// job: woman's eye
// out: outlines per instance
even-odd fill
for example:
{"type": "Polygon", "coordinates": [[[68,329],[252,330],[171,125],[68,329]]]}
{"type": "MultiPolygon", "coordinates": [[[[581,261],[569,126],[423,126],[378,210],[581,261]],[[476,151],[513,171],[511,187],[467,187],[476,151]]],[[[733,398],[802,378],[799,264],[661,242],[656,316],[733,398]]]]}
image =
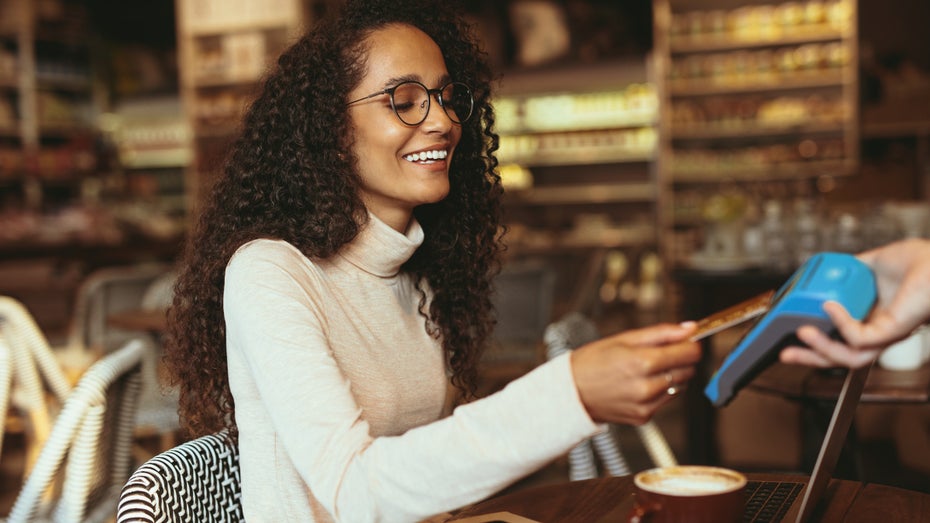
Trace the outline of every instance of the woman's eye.
{"type": "Polygon", "coordinates": [[[410,102],[395,102],[394,109],[399,112],[405,112],[410,110],[414,107],[414,103],[410,102]]]}

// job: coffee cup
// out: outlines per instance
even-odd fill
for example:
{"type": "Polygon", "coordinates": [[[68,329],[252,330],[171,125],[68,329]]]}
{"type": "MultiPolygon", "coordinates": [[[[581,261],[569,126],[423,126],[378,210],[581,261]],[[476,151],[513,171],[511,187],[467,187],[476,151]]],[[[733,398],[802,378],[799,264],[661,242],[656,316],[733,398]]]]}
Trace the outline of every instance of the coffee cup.
{"type": "Polygon", "coordinates": [[[930,331],[922,328],[916,331],[906,338],[886,348],[880,355],[878,360],[879,365],[886,369],[893,370],[913,370],[918,368],[926,362],[928,358],[928,340],[930,340],[930,331]]]}
{"type": "Polygon", "coordinates": [[[695,465],[691,466],[676,466],[655,468],[640,472],[634,476],[635,490],[634,506],[629,519],[630,523],[735,523],[741,521],[745,508],[745,495],[746,477],[739,472],[725,468],[695,465]]]}

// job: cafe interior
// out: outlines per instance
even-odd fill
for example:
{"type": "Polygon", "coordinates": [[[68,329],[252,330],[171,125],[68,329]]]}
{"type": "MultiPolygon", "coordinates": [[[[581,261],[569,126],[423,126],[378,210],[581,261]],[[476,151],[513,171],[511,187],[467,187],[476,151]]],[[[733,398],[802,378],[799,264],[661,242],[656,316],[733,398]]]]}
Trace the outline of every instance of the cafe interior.
{"type": "MultiPolygon", "coordinates": [[[[822,251],[853,253],[907,237],[930,237],[930,2],[918,0],[461,0],[497,76],[494,94],[507,249],[495,296],[499,325],[481,364],[479,394],[489,395],[559,352],[602,334],[660,322],[696,320],[778,287],[811,256],[822,251]],[[575,329],[568,344],[558,329],[575,329]]],[[[68,421],[65,400],[81,391],[82,379],[98,363],[134,344],[137,403],[122,463],[127,471],[188,440],[178,427],[175,394],[160,375],[159,356],[179,252],[247,104],[269,63],[297,35],[339,4],[340,0],[0,0],[0,328],[1,386],[0,517],[7,516],[53,443],[69,466],[38,491],[65,492],[80,444],[57,436],[69,422],[75,435],[90,431],[89,422],[68,421]]],[[[772,365],[750,381],[726,407],[713,407],[702,394],[705,383],[749,328],[743,322],[701,341],[706,350],[695,379],[648,424],[680,463],[715,465],[744,471],[810,474],[844,371],[772,365]]],[[[922,329],[883,353],[871,371],[833,477],[930,494],[930,332],[922,329]]],[[[653,467],[652,448],[642,429],[609,427],[632,471],[653,467]]],[[[509,493],[575,479],[577,461],[568,454],[511,487],[509,493]]],[[[115,445],[116,414],[107,413],[97,444],[115,445]]],[[[90,480],[124,483],[128,476],[94,470],[90,480]]]]}

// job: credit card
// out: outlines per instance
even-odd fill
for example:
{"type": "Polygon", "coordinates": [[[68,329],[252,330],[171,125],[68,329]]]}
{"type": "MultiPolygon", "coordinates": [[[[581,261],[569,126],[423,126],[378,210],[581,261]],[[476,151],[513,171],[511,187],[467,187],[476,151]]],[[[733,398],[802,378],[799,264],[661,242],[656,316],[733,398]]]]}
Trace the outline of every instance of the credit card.
{"type": "Polygon", "coordinates": [[[705,317],[697,322],[697,329],[690,339],[692,341],[698,341],[718,332],[762,315],[769,309],[775,291],[771,290],[705,317]]]}

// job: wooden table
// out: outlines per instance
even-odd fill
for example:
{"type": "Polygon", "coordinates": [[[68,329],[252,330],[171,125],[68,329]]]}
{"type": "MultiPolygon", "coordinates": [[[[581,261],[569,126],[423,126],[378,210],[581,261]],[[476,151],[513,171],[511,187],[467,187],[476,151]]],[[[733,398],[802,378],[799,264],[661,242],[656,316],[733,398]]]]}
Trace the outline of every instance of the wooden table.
{"type": "MultiPolygon", "coordinates": [[[[802,470],[812,470],[846,372],[844,369],[820,369],[802,366],[775,363],[757,376],[748,386],[755,391],[778,396],[798,403],[802,410],[802,470]]],[[[902,371],[884,369],[875,364],[870,371],[860,402],[872,404],[920,404],[930,402],[930,364],[925,364],[918,369],[902,371]]],[[[837,472],[845,477],[864,479],[858,452],[858,440],[854,424],[847,438],[847,444],[837,465],[837,472]]]]}
{"type": "MultiPolygon", "coordinates": [[[[749,386],[753,389],[795,400],[816,400],[835,401],[844,379],[845,371],[819,369],[808,367],[775,363],[760,374],[749,386]]],[[[913,370],[888,370],[876,365],[871,369],[861,399],[862,403],[927,403],[930,399],[930,363],[913,370]]]]}
{"type": "MultiPolygon", "coordinates": [[[[633,482],[630,476],[561,483],[525,489],[484,501],[458,513],[452,521],[488,514],[506,512],[541,523],[557,522],[562,523],[620,523],[626,521],[633,504],[633,482]]],[[[832,480],[825,496],[813,520],[825,523],[840,522],[858,523],[875,522],[913,522],[930,521],[930,495],[894,487],[843,480],[832,480]]],[[[746,476],[751,480],[806,481],[808,477],[799,475],[750,473],[746,476]]]]}
{"type": "Polygon", "coordinates": [[[167,331],[167,319],[165,310],[157,309],[134,309],[110,314],[107,318],[108,325],[122,329],[148,332],[155,335],[161,335],[167,331]]]}

